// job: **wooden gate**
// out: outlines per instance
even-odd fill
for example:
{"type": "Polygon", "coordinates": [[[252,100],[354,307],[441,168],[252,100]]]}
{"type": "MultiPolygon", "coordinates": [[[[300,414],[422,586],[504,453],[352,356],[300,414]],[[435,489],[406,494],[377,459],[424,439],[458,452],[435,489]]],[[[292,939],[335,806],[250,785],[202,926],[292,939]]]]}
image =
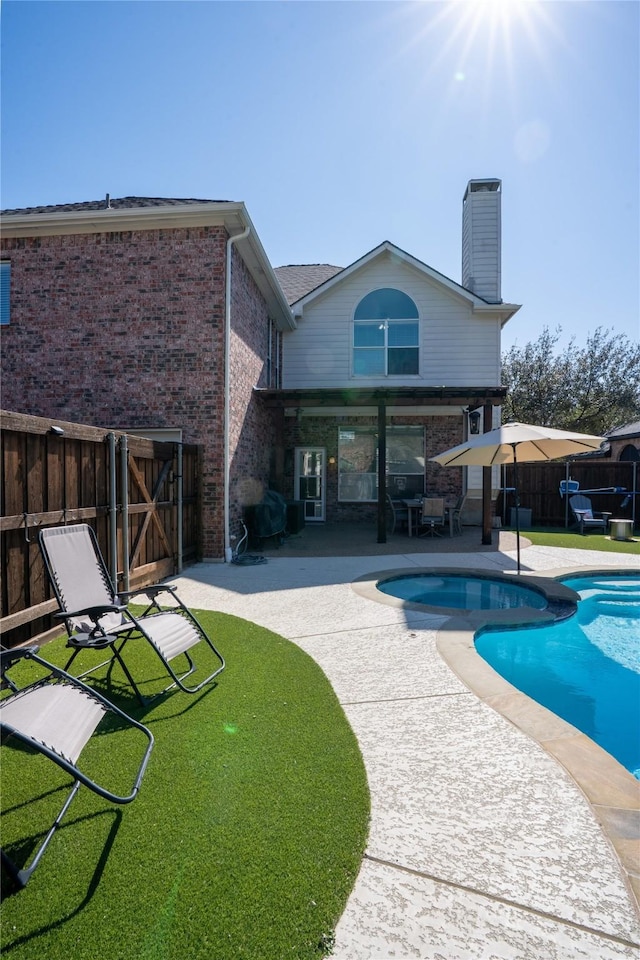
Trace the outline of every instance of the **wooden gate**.
{"type": "Polygon", "coordinates": [[[55,630],[50,614],[58,608],[51,594],[38,544],[39,528],[87,521],[94,529],[113,580],[122,591],[144,586],[181,571],[183,564],[196,561],[198,554],[198,447],[176,443],[161,443],[89,426],[2,412],[2,497],[0,521],[2,569],[2,644],[9,647],[55,630]]]}

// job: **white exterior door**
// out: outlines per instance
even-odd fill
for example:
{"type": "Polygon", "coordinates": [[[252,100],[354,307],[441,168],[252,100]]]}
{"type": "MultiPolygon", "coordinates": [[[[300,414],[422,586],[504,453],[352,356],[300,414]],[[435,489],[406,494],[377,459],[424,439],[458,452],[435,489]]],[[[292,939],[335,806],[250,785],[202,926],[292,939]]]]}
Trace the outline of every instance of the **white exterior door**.
{"type": "Polygon", "coordinates": [[[326,449],[317,447],[297,447],[295,451],[295,499],[302,501],[304,505],[305,522],[314,522],[325,521],[325,493],[326,449]]]}

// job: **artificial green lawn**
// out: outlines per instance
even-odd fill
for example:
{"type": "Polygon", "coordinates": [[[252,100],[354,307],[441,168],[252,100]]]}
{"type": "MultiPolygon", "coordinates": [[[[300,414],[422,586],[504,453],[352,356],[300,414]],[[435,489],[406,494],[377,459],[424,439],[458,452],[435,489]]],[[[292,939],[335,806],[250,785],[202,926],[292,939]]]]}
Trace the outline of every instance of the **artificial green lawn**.
{"type": "MultiPolygon", "coordinates": [[[[2,949],[11,960],[42,958],[49,960],[195,960],[317,958],[328,952],[335,927],[359,869],[368,829],[369,798],[363,762],[354,736],[327,680],[314,661],[292,643],[245,620],[204,611],[198,615],[228,662],[216,685],[195,696],[173,691],[143,709],[123,685],[117,666],[109,690],[115,702],[150,727],[156,740],[139,796],[130,804],[116,807],[82,787],[26,889],[5,896],[2,906],[2,949]]],[[[16,859],[25,855],[36,833],[49,827],[65,796],[56,787],[67,780],[52,762],[6,746],[2,748],[3,843],[16,859]]],[[[125,786],[125,767],[132,780],[141,746],[138,734],[116,730],[94,737],[84,753],[110,784],[125,786]]],[[[162,673],[148,644],[136,641],[127,646],[127,660],[135,677],[150,677],[156,688],[162,673]]],[[[43,656],[58,663],[65,662],[62,641],[45,646],[43,656]]]]}
{"type": "Polygon", "coordinates": [[[576,532],[570,532],[563,528],[531,528],[520,530],[521,535],[537,546],[549,546],[568,549],[593,550],[604,552],[628,554],[640,557],[640,541],[636,535],[634,541],[615,541],[600,533],[592,532],[582,535],[576,532]]]}

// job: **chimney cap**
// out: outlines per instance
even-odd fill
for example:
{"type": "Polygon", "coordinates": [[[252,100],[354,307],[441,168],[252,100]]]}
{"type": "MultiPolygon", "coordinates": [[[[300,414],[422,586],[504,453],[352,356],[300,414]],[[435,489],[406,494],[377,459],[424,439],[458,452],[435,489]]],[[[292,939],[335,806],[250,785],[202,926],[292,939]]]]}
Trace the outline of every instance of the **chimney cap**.
{"type": "Polygon", "coordinates": [[[501,192],[502,180],[495,178],[488,178],[484,179],[475,179],[468,182],[463,200],[471,193],[484,192],[501,192]]]}

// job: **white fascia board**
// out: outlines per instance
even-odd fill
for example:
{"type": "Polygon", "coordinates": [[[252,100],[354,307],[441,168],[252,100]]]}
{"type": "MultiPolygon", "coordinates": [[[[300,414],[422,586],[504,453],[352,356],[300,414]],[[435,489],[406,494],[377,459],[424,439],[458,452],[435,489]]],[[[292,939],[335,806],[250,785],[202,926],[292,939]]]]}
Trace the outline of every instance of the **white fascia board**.
{"type": "Polygon", "coordinates": [[[198,226],[225,226],[231,232],[238,232],[244,224],[244,204],[239,202],[221,201],[195,204],[137,207],[123,209],[107,208],[99,210],[55,210],[51,212],[28,214],[9,214],[2,217],[2,232],[6,238],[95,233],[198,226]]]}
{"type": "Polygon", "coordinates": [[[243,204],[243,220],[242,231],[248,226],[250,231],[247,237],[239,241],[237,246],[244,260],[256,283],[266,300],[270,315],[274,320],[279,331],[296,330],[297,324],[291,309],[261,242],[257,232],[243,204]]]}
{"type": "Polygon", "coordinates": [[[238,243],[238,247],[254,280],[265,298],[269,311],[280,330],[295,329],[295,322],[291,311],[244,204],[236,201],[213,201],[204,203],[97,210],[55,211],[47,213],[6,215],[2,219],[2,233],[4,237],[13,238],[134,231],[138,230],[171,229],[208,226],[223,226],[230,236],[243,232],[247,226],[251,228],[248,237],[238,243]]]}
{"type": "Polygon", "coordinates": [[[479,315],[485,315],[498,318],[502,327],[518,312],[521,307],[519,304],[506,303],[492,304],[481,300],[478,304],[474,304],[473,313],[479,315]]]}
{"type": "Polygon", "coordinates": [[[300,299],[292,306],[296,317],[301,317],[305,306],[337,285],[357,271],[363,268],[381,255],[388,254],[407,265],[471,305],[474,311],[486,310],[495,313],[502,312],[504,307],[508,307],[507,316],[503,323],[519,308],[512,305],[496,304],[489,304],[462,286],[401,249],[387,240],[378,246],[300,299]]]}

